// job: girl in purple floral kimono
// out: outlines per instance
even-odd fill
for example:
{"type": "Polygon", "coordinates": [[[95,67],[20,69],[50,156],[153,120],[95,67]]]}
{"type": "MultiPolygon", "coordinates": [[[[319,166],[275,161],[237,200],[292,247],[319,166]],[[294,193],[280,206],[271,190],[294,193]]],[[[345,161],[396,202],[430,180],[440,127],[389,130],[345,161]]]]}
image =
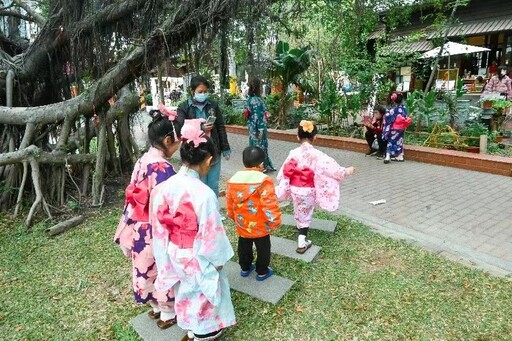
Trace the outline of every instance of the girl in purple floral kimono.
{"type": "Polygon", "coordinates": [[[126,256],[132,258],[132,278],[135,301],[140,304],[150,303],[152,309],[148,314],[153,319],[158,319],[157,324],[160,328],[165,329],[176,323],[174,308],[174,295],[172,291],[155,291],[154,284],[157,273],[153,249],[165,248],[166,239],[152,241],[155,233],[149,221],[149,202],[150,194],[156,185],[168,179],[176,173],[173,167],[166,159],[172,156],[180,146],[180,125],[175,119],[177,114],[161,105],[158,110],[154,110],[149,113],[154,118],[148,127],[148,136],[152,146],[136,163],[132,174],[130,183],[127,187],[125,193],[126,199],[124,211],[119,223],[114,239],[126,256]]]}
{"type": "Polygon", "coordinates": [[[166,252],[170,263],[162,267],[157,261],[158,273],[155,285],[158,290],[168,291],[174,288],[177,319],[178,327],[189,331],[189,340],[216,340],[221,334],[223,329],[236,324],[227,275],[223,268],[234,253],[223,226],[215,193],[201,181],[200,177],[208,173],[214,157],[219,157],[210,138],[205,136],[200,127],[201,119],[186,120],[182,132],[182,144],[180,150],[181,159],[184,164],[177,174],[157,187],[150,196],[150,221],[156,232],[161,233],[169,240],[166,252]]]}
{"type": "Polygon", "coordinates": [[[385,116],[384,119],[384,126],[382,134],[382,139],[387,141],[386,156],[384,160],[386,164],[391,161],[404,161],[404,156],[403,143],[405,130],[401,123],[399,126],[398,121],[402,121],[407,118],[407,111],[404,105],[402,104],[403,98],[402,94],[398,93],[394,93],[390,95],[391,108],[385,116]]]}

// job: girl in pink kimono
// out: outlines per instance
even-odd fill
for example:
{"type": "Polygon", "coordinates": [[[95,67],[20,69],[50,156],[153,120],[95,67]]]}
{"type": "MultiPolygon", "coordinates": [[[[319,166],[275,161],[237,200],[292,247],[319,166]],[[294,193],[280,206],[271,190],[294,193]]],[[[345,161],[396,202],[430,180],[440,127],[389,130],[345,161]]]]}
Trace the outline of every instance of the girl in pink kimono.
{"type": "MultiPolygon", "coordinates": [[[[125,191],[126,201],[124,211],[119,223],[114,240],[120,247],[124,254],[132,259],[132,278],[135,301],[140,304],[150,303],[152,309],[148,314],[153,319],[158,319],[157,324],[160,328],[165,329],[176,323],[174,308],[174,295],[172,291],[155,291],[154,284],[157,273],[154,254],[154,250],[165,249],[166,239],[156,240],[153,246],[153,237],[156,233],[149,221],[149,202],[150,194],[156,185],[168,179],[176,173],[173,167],[166,159],[172,156],[180,146],[180,125],[175,119],[177,114],[161,105],[158,110],[154,110],[149,113],[154,118],[148,127],[148,137],[152,147],[136,163],[132,174],[130,183],[125,191]]],[[[159,260],[165,263],[165,258],[159,260]]]]}
{"type": "Polygon", "coordinates": [[[208,173],[214,158],[217,154],[211,139],[205,136],[200,126],[204,119],[185,120],[182,130],[182,144],[180,150],[181,159],[184,165],[177,174],[157,187],[151,195],[150,221],[157,232],[166,234],[157,238],[169,238],[167,253],[170,263],[162,267],[157,263],[158,273],[155,285],[158,290],[167,291],[174,288],[177,319],[178,327],[190,331],[188,337],[193,340],[216,340],[221,334],[223,329],[236,324],[227,276],[223,267],[234,253],[223,226],[215,193],[201,181],[200,177],[208,173]]]}
{"type": "Polygon", "coordinates": [[[277,180],[276,194],[279,200],[292,200],[294,209],[294,216],[299,234],[298,241],[297,253],[303,254],[311,247],[312,243],[307,236],[315,205],[327,211],[334,211],[339,207],[340,194],[339,185],[347,175],[352,175],[354,167],[343,168],[333,159],[324,153],[314,148],[312,144],[316,139],[318,130],[312,121],[302,120],[298,128],[298,136],[301,146],[291,151],[278,173],[277,180]]]}

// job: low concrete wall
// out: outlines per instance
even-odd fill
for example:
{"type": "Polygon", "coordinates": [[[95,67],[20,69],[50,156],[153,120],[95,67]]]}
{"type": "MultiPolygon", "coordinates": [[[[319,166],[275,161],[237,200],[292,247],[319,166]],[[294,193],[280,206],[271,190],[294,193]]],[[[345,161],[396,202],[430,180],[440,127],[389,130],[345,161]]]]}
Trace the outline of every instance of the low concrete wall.
{"type": "MultiPolygon", "coordinates": [[[[508,176],[512,176],[512,158],[503,157],[483,154],[476,154],[465,152],[410,145],[405,145],[405,151],[406,159],[421,162],[471,170],[501,175],[508,176]]],[[[318,135],[316,145],[359,152],[366,152],[368,148],[366,141],[360,139],[322,135],[318,135]]],[[[293,142],[297,142],[296,132],[271,129],[268,130],[270,140],[271,139],[293,142]]],[[[242,126],[226,126],[227,132],[239,134],[247,135],[247,128],[242,126]]]]}

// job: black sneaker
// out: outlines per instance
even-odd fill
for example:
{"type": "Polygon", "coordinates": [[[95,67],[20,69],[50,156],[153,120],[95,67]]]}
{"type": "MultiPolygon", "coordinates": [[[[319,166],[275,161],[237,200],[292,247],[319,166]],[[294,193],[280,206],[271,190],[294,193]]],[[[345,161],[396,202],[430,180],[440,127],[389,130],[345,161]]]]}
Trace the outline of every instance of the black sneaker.
{"type": "Polygon", "coordinates": [[[364,154],[367,156],[373,156],[377,154],[379,152],[372,150],[371,150],[366,153],[364,154]]]}

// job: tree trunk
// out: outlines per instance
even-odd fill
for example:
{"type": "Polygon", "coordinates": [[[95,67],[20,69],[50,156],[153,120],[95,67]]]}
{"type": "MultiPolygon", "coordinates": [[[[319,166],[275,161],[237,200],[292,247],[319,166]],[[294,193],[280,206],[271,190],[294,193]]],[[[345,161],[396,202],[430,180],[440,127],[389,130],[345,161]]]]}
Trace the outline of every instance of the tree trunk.
{"type": "Polygon", "coordinates": [[[93,198],[93,206],[100,206],[103,204],[103,200],[102,196],[103,192],[103,181],[104,177],[105,161],[107,151],[107,147],[106,118],[106,113],[101,113],[99,116],[99,126],[97,138],[97,154],[96,165],[94,174],[93,179],[92,194],[93,198]]]}

